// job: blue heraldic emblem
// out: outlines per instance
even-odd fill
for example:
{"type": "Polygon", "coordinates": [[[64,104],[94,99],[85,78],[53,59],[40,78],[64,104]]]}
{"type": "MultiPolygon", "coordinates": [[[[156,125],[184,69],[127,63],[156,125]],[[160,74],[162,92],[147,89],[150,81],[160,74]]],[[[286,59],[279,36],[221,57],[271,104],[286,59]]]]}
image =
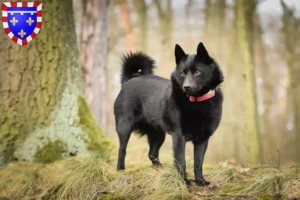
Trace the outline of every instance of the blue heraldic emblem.
{"type": "Polygon", "coordinates": [[[2,22],[4,30],[11,40],[20,45],[23,46],[30,42],[36,37],[40,30],[42,25],[42,2],[2,2],[2,22]]]}

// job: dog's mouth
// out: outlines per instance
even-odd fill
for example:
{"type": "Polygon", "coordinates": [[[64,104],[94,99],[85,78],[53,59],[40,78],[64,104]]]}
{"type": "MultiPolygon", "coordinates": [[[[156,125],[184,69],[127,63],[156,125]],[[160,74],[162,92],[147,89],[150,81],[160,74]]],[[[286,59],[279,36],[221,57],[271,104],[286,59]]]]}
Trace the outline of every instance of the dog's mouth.
{"type": "Polygon", "coordinates": [[[195,96],[197,94],[195,92],[189,91],[185,91],[184,89],[184,93],[189,96],[195,96]]]}
{"type": "Polygon", "coordinates": [[[192,91],[184,91],[185,95],[190,96],[197,96],[197,93],[192,91]]]}

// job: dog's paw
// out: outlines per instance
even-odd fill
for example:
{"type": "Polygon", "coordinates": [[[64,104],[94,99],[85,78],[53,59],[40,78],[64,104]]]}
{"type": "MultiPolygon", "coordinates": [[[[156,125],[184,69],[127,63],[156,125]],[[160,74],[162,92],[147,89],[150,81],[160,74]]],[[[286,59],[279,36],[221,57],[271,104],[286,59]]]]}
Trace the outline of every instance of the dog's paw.
{"type": "Polygon", "coordinates": [[[154,162],[153,161],[153,166],[157,168],[163,168],[163,165],[158,161],[154,162]]]}
{"type": "Polygon", "coordinates": [[[125,167],[117,167],[117,171],[125,171],[125,167]]]}
{"type": "Polygon", "coordinates": [[[196,184],[201,187],[202,187],[206,186],[210,184],[210,182],[203,179],[198,179],[194,181],[196,182],[196,184]]]}
{"type": "Polygon", "coordinates": [[[185,182],[188,187],[192,184],[191,183],[188,179],[184,179],[185,182]]]}

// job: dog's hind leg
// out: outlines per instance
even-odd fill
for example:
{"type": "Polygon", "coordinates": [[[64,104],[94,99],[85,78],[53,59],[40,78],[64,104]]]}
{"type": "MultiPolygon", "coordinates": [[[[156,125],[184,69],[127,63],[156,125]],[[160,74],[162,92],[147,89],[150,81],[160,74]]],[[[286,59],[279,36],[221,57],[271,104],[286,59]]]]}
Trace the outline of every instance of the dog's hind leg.
{"type": "Polygon", "coordinates": [[[166,134],[163,132],[156,132],[158,131],[154,132],[148,133],[148,141],[150,148],[148,156],[151,161],[152,162],[154,166],[162,166],[162,165],[159,160],[159,151],[163,143],[164,143],[165,137],[166,134]]]}
{"type": "Polygon", "coordinates": [[[118,159],[117,170],[124,170],[125,168],[125,162],[126,150],[127,146],[132,130],[132,126],[129,120],[121,119],[117,124],[117,131],[119,138],[119,152],[118,159]]]}

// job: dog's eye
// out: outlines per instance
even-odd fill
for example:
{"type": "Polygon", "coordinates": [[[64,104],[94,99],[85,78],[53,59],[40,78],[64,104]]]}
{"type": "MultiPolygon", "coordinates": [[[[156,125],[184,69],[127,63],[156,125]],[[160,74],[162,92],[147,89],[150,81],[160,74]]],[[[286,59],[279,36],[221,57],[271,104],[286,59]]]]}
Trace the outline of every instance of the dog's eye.
{"type": "Polygon", "coordinates": [[[183,78],[185,76],[185,72],[181,72],[180,74],[183,78]]]}
{"type": "Polygon", "coordinates": [[[201,72],[197,70],[197,71],[194,72],[195,77],[196,76],[198,76],[202,73],[201,72]]]}

